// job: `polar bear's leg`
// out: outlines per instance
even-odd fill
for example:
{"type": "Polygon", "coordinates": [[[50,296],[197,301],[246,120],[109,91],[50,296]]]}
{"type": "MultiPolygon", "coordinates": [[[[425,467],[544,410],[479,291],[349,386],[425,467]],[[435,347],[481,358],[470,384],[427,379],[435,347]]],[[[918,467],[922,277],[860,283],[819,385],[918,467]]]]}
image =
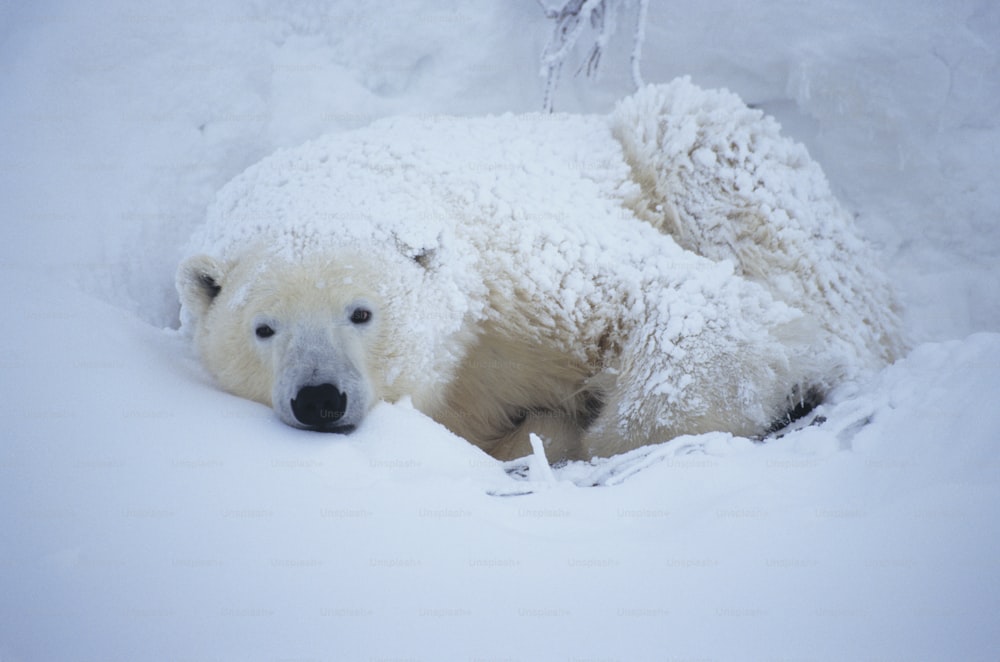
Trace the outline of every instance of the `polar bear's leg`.
{"type": "Polygon", "coordinates": [[[600,404],[585,387],[586,367],[542,346],[514,339],[488,329],[470,349],[447,390],[444,407],[432,414],[434,418],[458,435],[470,441],[498,459],[515,459],[532,453],[528,434],[535,433],[545,441],[548,457],[554,461],[580,458],[579,443],[583,431],[595,417],[600,404]]]}
{"type": "Polygon", "coordinates": [[[783,258],[793,267],[793,257],[781,254],[789,248],[769,234],[778,231],[811,234],[822,229],[816,212],[826,215],[838,212],[820,168],[811,160],[803,147],[781,135],[779,124],[756,109],[748,108],[736,95],[724,90],[704,90],[682,78],[665,85],[648,87],[621,101],[612,116],[612,130],[643,194],[629,202],[637,216],[672,237],[684,248],[714,260],[732,260],[741,274],[757,278],[761,263],[774,270],[783,258]]]}
{"type": "Polygon", "coordinates": [[[650,444],[666,442],[678,436],[718,431],[757,439],[790,414],[803,414],[803,405],[815,406],[821,398],[825,366],[810,357],[810,326],[801,318],[790,314],[786,320],[768,319],[762,315],[777,315],[782,308],[755,307],[753,293],[764,297],[757,287],[741,288],[743,297],[721,297],[736,304],[711,315],[716,321],[697,330],[692,325],[687,334],[673,335],[665,325],[651,321],[637,327],[624,342],[620,354],[605,370],[588,380],[587,388],[600,395],[603,407],[582,435],[581,444],[586,457],[607,457],[650,444]],[[795,394],[809,394],[808,399],[795,394]]]}
{"type": "Polygon", "coordinates": [[[684,78],[659,86],[650,86],[621,101],[609,121],[640,192],[623,202],[639,218],[674,238],[681,247],[712,260],[732,262],[738,275],[763,285],[775,298],[807,314],[825,326],[818,351],[841,357],[846,362],[842,374],[849,376],[892,361],[905,351],[906,343],[900,331],[899,309],[887,277],[877,267],[878,261],[858,233],[851,215],[835,199],[823,172],[802,145],[781,134],[778,123],[725,90],[703,90],[684,78]]]}
{"type": "Polygon", "coordinates": [[[492,443],[489,453],[500,460],[511,460],[528,456],[533,452],[530,440],[530,434],[537,435],[544,443],[547,458],[552,462],[589,459],[590,455],[584,454],[581,442],[584,431],[577,421],[567,412],[534,412],[502,438],[492,443]]]}

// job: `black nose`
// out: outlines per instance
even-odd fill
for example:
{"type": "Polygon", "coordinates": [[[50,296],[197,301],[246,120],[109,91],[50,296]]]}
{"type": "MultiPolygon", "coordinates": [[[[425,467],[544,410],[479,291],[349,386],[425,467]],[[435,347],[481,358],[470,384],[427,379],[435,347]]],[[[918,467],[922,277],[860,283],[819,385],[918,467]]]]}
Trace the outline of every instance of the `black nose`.
{"type": "Polygon", "coordinates": [[[337,423],[344,415],[347,405],[347,396],[332,384],[326,383],[318,385],[302,387],[291,401],[292,412],[297,420],[304,425],[316,429],[334,429],[337,423]]]}

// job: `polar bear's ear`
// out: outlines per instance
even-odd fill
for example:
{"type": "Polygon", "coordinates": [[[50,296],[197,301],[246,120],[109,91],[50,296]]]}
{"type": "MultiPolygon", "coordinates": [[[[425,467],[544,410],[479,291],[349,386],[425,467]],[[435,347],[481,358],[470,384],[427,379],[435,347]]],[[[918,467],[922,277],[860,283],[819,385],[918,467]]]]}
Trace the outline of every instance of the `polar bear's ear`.
{"type": "Polygon", "coordinates": [[[224,271],[220,264],[214,259],[206,255],[198,255],[186,259],[180,266],[177,273],[176,285],[182,306],[192,315],[197,318],[204,314],[221,291],[224,271]]]}
{"type": "Polygon", "coordinates": [[[430,266],[436,252],[436,249],[432,248],[424,248],[411,252],[410,257],[413,260],[422,267],[427,268],[430,266]]]}
{"type": "Polygon", "coordinates": [[[441,236],[439,235],[436,243],[432,245],[427,242],[418,243],[405,240],[395,233],[392,234],[397,248],[403,255],[426,269],[430,268],[434,260],[441,242],[441,236]]]}

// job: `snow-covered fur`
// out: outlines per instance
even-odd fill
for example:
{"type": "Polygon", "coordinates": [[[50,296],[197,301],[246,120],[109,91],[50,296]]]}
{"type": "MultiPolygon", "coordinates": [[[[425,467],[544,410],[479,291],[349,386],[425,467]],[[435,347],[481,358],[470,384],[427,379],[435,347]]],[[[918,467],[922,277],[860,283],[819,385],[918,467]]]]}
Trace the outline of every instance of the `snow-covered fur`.
{"type": "Polygon", "coordinates": [[[273,406],[282,420],[301,427],[346,432],[359,425],[374,402],[411,396],[415,407],[499,458],[530,453],[529,432],[544,438],[550,459],[606,456],[683,434],[719,430],[750,436],[764,433],[802,401],[895,359],[901,347],[891,289],[805,149],[778,135],[777,125],[726,92],[705,91],[681,79],[625,99],[610,117],[563,115],[388,119],[351,133],[326,136],[296,149],[278,151],[222,188],[178,273],[183,325],[193,335],[203,361],[225,389],[273,406]]]}
{"type": "Polygon", "coordinates": [[[733,261],[738,274],[763,285],[776,298],[801,311],[824,327],[817,339],[825,351],[850,364],[870,365],[874,356],[880,362],[893,362],[904,349],[899,329],[899,313],[889,281],[877,267],[878,259],[856,231],[852,219],[832,195],[823,173],[802,145],[781,136],[777,121],[745,106],[737,96],[724,90],[692,90],[690,83],[678,82],[671,86],[649,87],[620,103],[612,117],[612,132],[621,143],[634,180],[642,186],[642,196],[627,203],[632,212],[674,238],[684,248],[715,261],[733,261]]]}

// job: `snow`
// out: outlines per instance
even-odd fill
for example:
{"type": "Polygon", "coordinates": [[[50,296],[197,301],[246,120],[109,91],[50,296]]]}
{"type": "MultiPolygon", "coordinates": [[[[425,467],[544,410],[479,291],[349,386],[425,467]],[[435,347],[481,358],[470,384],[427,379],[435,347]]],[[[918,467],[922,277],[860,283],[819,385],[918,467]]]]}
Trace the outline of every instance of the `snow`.
{"type": "MultiPolygon", "coordinates": [[[[707,1],[683,6],[650,3],[641,70],[650,83],[689,73],[700,86],[725,86],[778,118],[784,131],[805,143],[860,226],[882,251],[905,302],[906,327],[918,344],[910,354],[822,413],[828,420],[761,445],[717,433],[683,438],[611,460],[556,469],[552,483],[518,466],[505,468],[404,405],[381,405],[354,436],[334,439],[286,428],[267,409],[214,388],[178,332],[173,270],[186,242],[221,185],[273,150],[393,114],[477,114],[537,110],[544,91],[537,59],[552,29],[536,3],[408,2],[391,11],[354,3],[222,2],[0,5],[0,290],[11,320],[0,343],[5,429],[0,455],[0,660],[691,660],[996,659],[1000,528],[1000,370],[1000,191],[993,182],[1000,162],[1000,6],[989,0],[925,3],[707,1]]],[[[555,95],[556,110],[606,113],[630,88],[628,30],[608,42],[599,81],[563,77],[555,95]]],[[[589,45],[584,34],[569,65],[582,61],[589,45]]]]}

